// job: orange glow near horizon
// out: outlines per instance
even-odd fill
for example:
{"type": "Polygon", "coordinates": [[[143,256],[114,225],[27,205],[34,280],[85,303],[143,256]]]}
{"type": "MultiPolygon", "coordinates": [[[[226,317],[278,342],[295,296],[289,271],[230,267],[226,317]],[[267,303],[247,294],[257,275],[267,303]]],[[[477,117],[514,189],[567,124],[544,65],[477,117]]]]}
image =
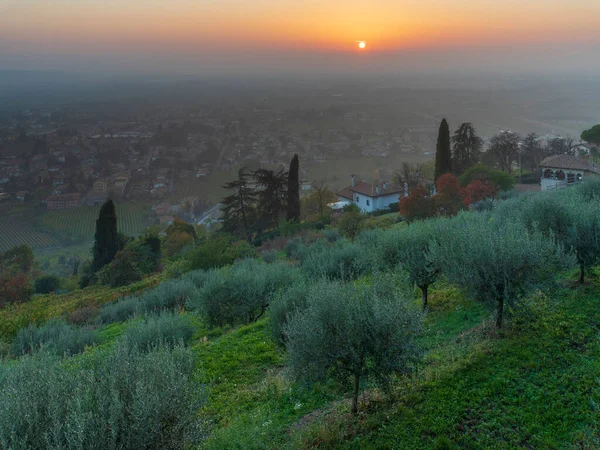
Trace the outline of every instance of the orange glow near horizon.
{"type": "Polygon", "coordinates": [[[377,0],[367,3],[361,0],[348,0],[343,3],[336,0],[306,0],[302,2],[287,0],[257,0],[251,3],[238,0],[172,0],[168,3],[157,0],[130,0],[125,2],[114,0],[62,0],[60,4],[38,0],[23,1],[10,0],[0,8],[0,51],[12,48],[17,51],[30,49],[76,51],[200,51],[223,52],[268,51],[334,52],[347,53],[358,35],[369,44],[369,52],[391,52],[401,50],[434,50],[558,42],[600,42],[600,33],[596,23],[600,13],[600,0],[573,0],[565,7],[565,0],[529,0],[525,6],[509,1],[499,5],[491,0],[461,0],[458,4],[437,0],[377,0]]]}

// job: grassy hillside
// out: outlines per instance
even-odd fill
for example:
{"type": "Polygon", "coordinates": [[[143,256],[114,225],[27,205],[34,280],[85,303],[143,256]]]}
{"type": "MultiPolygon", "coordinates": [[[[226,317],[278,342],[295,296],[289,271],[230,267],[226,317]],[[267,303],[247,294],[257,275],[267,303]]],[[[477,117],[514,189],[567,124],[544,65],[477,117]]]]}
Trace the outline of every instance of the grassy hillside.
{"type": "MultiPolygon", "coordinates": [[[[118,290],[96,287],[62,296],[40,296],[27,303],[0,309],[0,353],[10,360],[0,362],[0,424],[1,445],[9,448],[33,441],[38,447],[59,446],[80,438],[83,447],[132,446],[139,448],[269,449],[344,448],[459,449],[599,448],[600,312],[597,306],[600,254],[600,185],[587,184],[567,192],[519,197],[490,205],[491,210],[465,212],[453,217],[399,225],[383,218],[373,230],[366,221],[360,235],[329,228],[295,236],[277,250],[210,270],[170,271],[118,290]],[[74,433],[88,414],[95,417],[81,433],[74,433]]],[[[220,256],[198,244],[201,267],[214,267],[220,256]]]]}
{"type": "MultiPolygon", "coordinates": [[[[207,328],[195,313],[190,313],[196,330],[191,344],[200,370],[199,386],[210,385],[210,395],[199,413],[209,432],[202,448],[272,449],[277,448],[399,448],[407,449],[484,448],[597,448],[600,393],[600,343],[597,338],[600,321],[596,292],[600,286],[600,280],[596,274],[586,286],[574,287],[574,272],[559,278],[556,287],[550,292],[533,296],[519,316],[508,328],[497,332],[487,310],[481,304],[468,300],[455,288],[444,283],[433,289],[430,296],[430,309],[420,341],[427,354],[414,376],[397,379],[388,395],[370,387],[360,396],[361,412],[355,417],[349,414],[350,404],[346,387],[333,382],[309,386],[289,381],[285,369],[286,354],[273,342],[268,316],[252,324],[235,328],[207,328]]],[[[123,290],[89,289],[78,295],[43,296],[19,309],[3,309],[0,326],[5,337],[32,320],[39,321],[72,311],[84,305],[97,305],[153,284],[155,279],[123,290]]],[[[99,330],[102,346],[112,345],[135,321],[104,325],[99,330]]]]}
{"type": "Polygon", "coordinates": [[[363,411],[357,418],[349,416],[349,403],[337,386],[319,386],[313,391],[286,382],[281,372],[283,356],[265,346],[270,336],[263,323],[239,329],[207,345],[200,352],[202,360],[212,363],[217,353],[222,364],[214,374],[216,394],[209,401],[206,411],[217,418],[215,432],[206,444],[207,448],[399,448],[407,449],[480,448],[596,448],[600,443],[597,425],[600,416],[596,405],[600,398],[600,343],[597,338],[600,317],[595,293],[600,285],[597,278],[587,286],[573,290],[570,279],[563,278],[553,294],[532,299],[525,319],[498,333],[481,305],[466,300],[455,290],[446,286],[435,290],[430,298],[432,306],[421,341],[426,349],[426,357],[416,376],[398,381],[388,399],[376,390],[368,390],[362,395],[363,411]]]}

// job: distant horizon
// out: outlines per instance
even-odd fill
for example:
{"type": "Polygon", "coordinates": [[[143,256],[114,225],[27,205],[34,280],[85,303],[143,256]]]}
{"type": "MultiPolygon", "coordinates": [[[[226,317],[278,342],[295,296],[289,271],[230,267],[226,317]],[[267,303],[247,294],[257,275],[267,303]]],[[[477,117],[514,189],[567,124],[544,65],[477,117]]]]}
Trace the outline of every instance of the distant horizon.
{"type": "Polygon", "coordinates": [[[0,68],[19,70],[65,70],[85,73],[182,75],[277,74],[283,75],[344,74],[350,71],[359,74],[374,74],[423,71],[474,71],[533,74],[583,72],[589,75],[600,72],[600,32],[595,21],[600,15],[600,2],[593,0],[532,0],[498,3],[491,0],[467,0],[451,4],[443,0],[374,0],[370,2],[349,0],[342,4],[333,0],[299,2],[290,0],[257,0],[251,3],[237,0],[172,0],[168,2],[156,0],[100,0],[48,2],[40,0],[5,0],[0,7],[0,68]],[[365,41],[366,49],[358,49],[358,41],[365,41]]]}

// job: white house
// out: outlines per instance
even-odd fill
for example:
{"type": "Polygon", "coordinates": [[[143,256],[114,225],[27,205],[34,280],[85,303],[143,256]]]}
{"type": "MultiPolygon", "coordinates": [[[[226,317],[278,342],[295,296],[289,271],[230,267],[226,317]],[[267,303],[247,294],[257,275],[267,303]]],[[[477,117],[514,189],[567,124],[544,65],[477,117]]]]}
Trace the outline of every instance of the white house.
{"type": "Polygon", "coordinates": [[[542,174],[541,181],[541,191],[564,188],[572,184],[580,182],[586,177],[600,175],[600,168],[588,160],[564,154],[550,156],[544,159],[539,165],[542,174]]]}
{"type": "Polygon", "coordinates": [[[352,181],[351,185],[343,189],[336,194],[341,202],[345,202],[352,203],[359,207],[363,213],[368,213],[389,208],[390,204],[398,202],[400,197],[405,195],[405,189],[399,186],[393,185],[386,181],[374,183],[356,180],[354,175],[352,175],[352,181]]]}

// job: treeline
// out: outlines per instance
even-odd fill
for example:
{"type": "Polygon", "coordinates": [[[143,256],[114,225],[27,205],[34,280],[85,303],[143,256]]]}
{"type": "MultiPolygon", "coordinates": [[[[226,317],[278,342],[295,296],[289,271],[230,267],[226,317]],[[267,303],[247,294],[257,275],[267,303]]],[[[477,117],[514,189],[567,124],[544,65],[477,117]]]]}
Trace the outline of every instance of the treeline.
{"type": "MultiPolygon", "coordinates": [[[[435,169],[435,181],[443,174],[450,173],[459,176],[471,167],[481,163],[492,165],[511,174],[515,164],[520,160],[521,166],[532,172],[536,172],[540,163],[546,157],[559,154],[576,155],[578,146],[573,137],[569,136],[557,136],[542,144],[539,136],[535,133],[530,133],[524,136],[512,131],[503,131],[494,135],[490,140],[488,149],[484,151],[484,142],[476,133],[475,127],[470,122],[462,123],[451,136],[448,122],[443,118],[439,128],[436,150],[435,169]]],[[[597,131],[595,127],[582,133],[581,139],[587,142],[598,145],[597,131]]],[[[592,146],[591,155],[595,158],[600,157],[600,151],[592,146]]]]}

